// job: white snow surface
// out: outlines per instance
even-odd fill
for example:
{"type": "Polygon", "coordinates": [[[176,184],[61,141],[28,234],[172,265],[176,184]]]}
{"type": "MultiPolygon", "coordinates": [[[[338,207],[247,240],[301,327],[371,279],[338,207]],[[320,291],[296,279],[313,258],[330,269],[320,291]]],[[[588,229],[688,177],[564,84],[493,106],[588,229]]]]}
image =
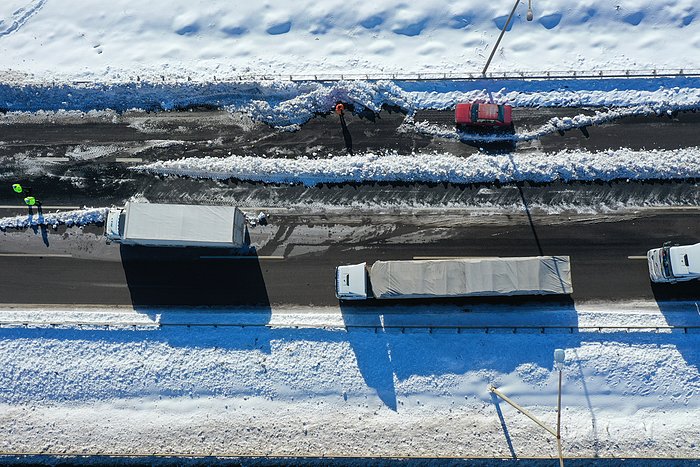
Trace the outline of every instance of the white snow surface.
{"type": "Polygon", "coordinates": [[[160,175],[175,175],[199,178],[234,179],[272,183],[299,183],[310,186],[325,183],[368,182],[390,181],[395,182],[428,182],[475,183],[531,181],[538,182],[631,179],[636,180],[655,179],[700,178],[700,147],[674,150],[659,150],[639,151],[624,149],[593,152],[575,150],[552,153],[518,153],[503,155],[480,154],[467,158],[438,153],[430,154],[367,153],[360,155],[330,155],[324,158],[301,157],[293,159],[244,156],[189,158],[156,162],[135,167],[133,169],[160,175]]]}
{"type": "Polygon", "coordinates": [[[35,206],[28,215],[0,218],[0,229],[17,228],[23,228],[41,226],[57,226],[63,224],[67,225],[68,227],[85,225],[94,223],[103,222],[107,213],[108,208],[84,208],[79,210],[67,211],[58,211],[51,213],[43,213],[43,211],[38,211],[35,206]]]}
{"type": "MultiPolygon", "coordinates": [[[[511,2],[463,0],[392,0],[351,2],[303,0],[232,3],[221,0],[196,3],[179,0],[159,0],[137,3],[128,0],[67,2],[59,0],[5,0],[0,6],[0,67],[10,76],[34,75],[42,77],[95,80],[134,81],[137,76],[161,80],[161,76],[207,80],[232,78],[243,74],[340,73],[415,72],[480,72],[511,8],[511,2]]],[[[526,5],[522,2],[490,69],[495,70],[548,70],[700,68],[700,26],[697,3],[692,0],[593,0],[573,3],[566,0],[547,0],[534,5],[535,21],[525,22],[526,5]]]]}
{"type": "Polygon", "coordinates": [[[700,333],[652,332],[655,325],[698,325],[697,304],[586,304],[572,308],[478,309],[461,319],[484,325],[497,321],[528,323],[554,321],[584,326],[589,323],[651,326],[646,331],[526,333],[440,330],[417,329],[400,332],[391,325],[411,322],[436,323],[465,313],[446,309],[381,309],[352,313],[349,308],[240,310],[225,314],[196,310],[67,309],[62,310],[0,309],[0,322],[28,320],[36,325],[0,328],[0,450],[12,452],[238,454],[306,455],[438,455],[498,457],[556,456],[554,440],[536,425],[501,402],[499,414],[486,388],[493,383],[552,427],[555,422],[556,376],[551,360],[554,348],[565,348],[562,431],[565,456],[697,457],[700,408],[700,333]],[[167,323],[270,323],[272,327],[155,327],[167,323]],[[71,322],[141,324],[133,328],[74,327],[71,322]],[[343,326],[361,322],[379,327],[378,331],[343,326]],[[46,327],[42,322],[63,323],[64,327],[46,327]],[[301,324],[320,327],[305,329],[287,327],[301,324]]]}

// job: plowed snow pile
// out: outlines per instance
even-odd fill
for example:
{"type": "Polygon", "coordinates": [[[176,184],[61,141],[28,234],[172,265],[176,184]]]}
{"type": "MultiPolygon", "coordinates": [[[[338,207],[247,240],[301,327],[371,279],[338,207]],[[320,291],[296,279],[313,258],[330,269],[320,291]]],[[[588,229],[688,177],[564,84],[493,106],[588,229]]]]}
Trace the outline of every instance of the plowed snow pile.
{"type": "MultiPolygon", "coordinates": [[[[139,78],[188,77],[207,81],[250,73],[291,74],[343,73],[480,71],[511,8],[511,1],[443,0],[393,0],[350,2],[339,0],[272,0],[252,2],[161,0],[134,2],[129,0],[68,2],[55,0],[8,0],[0,4],[0,70],[56,77],[56,72],[68,78],[127,81],[139,78]]],[[[692,0],[593,0],[586,2],[550,0],[534,3],[535,20],[526,22],[526,4],[521,4],[492,66],[492,70],[546,70],[700,68],[700,26],[697,3],[692,0]]]]}

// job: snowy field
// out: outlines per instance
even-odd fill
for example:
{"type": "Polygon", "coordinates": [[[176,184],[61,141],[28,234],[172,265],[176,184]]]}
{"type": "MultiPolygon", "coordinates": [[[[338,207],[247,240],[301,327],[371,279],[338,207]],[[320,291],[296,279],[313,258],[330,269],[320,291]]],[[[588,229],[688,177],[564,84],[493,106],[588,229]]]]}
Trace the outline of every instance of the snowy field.
{"type": "MultiPolygon", "coordinates": [[[[143,3],[119,0],[106,3],[95,0],[72,2],[53,0],[5,0],[0,6],[0,67],[10,79],[34,78],[124,82],[139,79],[177,78],[210,81],[248,74],[348,73],[480,71],[513,4],[509,1],[441,0],[358,2],[300,0],[295,2],[276,0],[232,4],[224,1],[199,3],[159,0],[143,3]]],[[[700,21],[697,3],[691,0],[595,0],[573,3],[566,0],[542,0],[533,2],[535,20],[525,21],[526,6],[523,2],[493,63],[493,70],[556,70],[700,68],[700,21]]]]}
{"type": "Polygon", "coordinates": [[[0,450],[60,453],[169,453],[357,456],[397,455],[505,457],[556,456],[554,438],[508,406],[491,398],[486,388],[492,383],[550,425],[555,424],[556,376],[551,358],[555,347],[566,350],[563,397],[563,446],[566,456],[697,457],[698,451],[700,404],[700,333],[653,332],[653,326],[699,324],[694,303],[661,307],[640,303],[619,305],[613,313],[604,304],[541,310],[476,310],[460,323],[480,326],[516,312],[519,324],[558,323],[585,327],[588,323],[650,326],[645,330],[630,332],[575,332],[559,330],[518,334],[495,332],[415,329],[402,333],[393,325],[453,322],[450,309],[434,309],[418,316],[402,314],[400,309],[351,314],[348,309],[297,309],[240,312],[222,316],[162,310],[94,309],[62,310],[3,310],[0,317],[4,322],[41,320],[113,323],[114,328],[43,327],[40,321],[29,327],[4,327],[0,331],[0,450]],[[272,327],[155,327],[155,323],[221,322],[270,323],[272,327]],[[346,327],[359,324],[379,326],[379,330],[346,327]],[[308,329],[289,329],[290,324],[313,326],[308,329]]]}

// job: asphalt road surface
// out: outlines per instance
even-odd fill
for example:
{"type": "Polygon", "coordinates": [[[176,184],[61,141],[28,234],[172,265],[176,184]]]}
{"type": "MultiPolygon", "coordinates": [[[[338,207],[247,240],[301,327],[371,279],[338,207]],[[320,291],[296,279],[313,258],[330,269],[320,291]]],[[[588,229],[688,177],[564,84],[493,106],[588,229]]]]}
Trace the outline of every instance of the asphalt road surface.
{"type": "Polygon", "coordinates": [[[502,216],[489,222],[475,221],[458,213],[450,215],[378,216],[351,215],[321,216],[273,215],[268,226],[250,228],[250,237],[260,259],[229,258],[236,252],[201,249],[123,247],[105,244],[96,227],[80,234],[73,229],[43,232],[8,232],[0,236],[2,280],[0,284],[1,303],[60,304],[117,304],[141,306],[162,305],[216,306],[333,305],[338,303],[334,296],[334,270],[337,265],[416,257],[567,255],[571,256],[574,291],[573,297],[521,298],[500,300],[480,299],[438,302],[467,304],[484,302],[513,303],[552,301],[559,303],[594,300],[700,300],[700,281],[675,285],[651,286],[645,256],[647,250],[670,240],[686,243],[699,241],[700,210],[690,209],[622,216],[577,218],[502,216]]]}
{"type": "MultiPolygon", "coordinates": [[[[447,184],[353,184],[304,187],[174,178],[161,179],[128,170],[136,163],[183,157],[225,156],[230,153],[282,157],[347,152],[351,140],[352,150],[446,151],[467,157],[479,150],[472,145],[397,131],[405,116],[395,108],[378,113],[347,114],[345,130],[335,114],[319,115],[294,133],[283,132],[226,112],[127,113],[108,120],[98,117],[3,124],[0,128],[0,163],[3,181],[22,180],[48,205],[95,206],[120,205],[135,194],[154,202],[225,203],[246,207],[269,206],[278,208],[268,226],[250,228],[250,237],[260,259],[200,258],[204,256],[231,256],[231,251],[215,252],[186,249],[144,249],[105,245],[98,228],[25,231],[0,234],[0,300],[4,303],[249,306],[338,304],[334,296],[334,270],[337,265],[388,259],[410,259],[416,256],[521,256],[559,254],[572,256],[574,288],[573,300],[700,299],[699,282],[651,287],[644,253],[670,239],[686,244],[700,241],[700,188],[697,181],[581,183],[458,186],[447,184]],[[691,208],[637,212],[636,206],[663,205],[691,208]],[[472,216],[475,207],[492,209],[495,214],[472,216]]],[[[590,128],[549,135],[533,142],[518,143],[514,151],[555,151],[563,149],[652,148],[670,149],[697,145],[700,115],[688,111],[671,117],[633,117],[590,128]]],[[[516,131],[534,129],[549,119],[593,112],[587,109],[515,109],[516,131]]],[[[453,112],[421,112],[415,118],[450,126],[453,112]]],[[[10,189],[0,192],[0,204],[18,204],[10,189]]],[[[2,215],[22,214],[20,209],[4,209],[2,215]]]]}
{"type": "MultiPolygon", "coordinates": [[[[468,157],[479,150],[475,145],[397,131],[405,116],[395,108],[376,113],[346,114],[346,133],[335,114],[319,115],[294,132],[280,131],[226,112],[192,112],[128,113],[108,119],[96,117],[47,119],[39,123],[5,123],[0,126],[0,165],[3,180],[21,180],[32,187],[44,203],[55,205],[119,205],[134,195],[141,195],[153,202],[228,203],[250,206],[285,206],[292,202],[298,204],[406,206],[507,206],[520,203],[519,193],[510,186],[457,186],[449,184],[363,184],[360,188],[348,184],[313,187],[248,183],[237,181],[190,180],[169,178],[158,180],[150,175],[136,173],[129,168],[142,163],[186,157],[222,157],[229,154],[292,157],[346,153],[348,133],[355,152],[395,150],[405,154],[412,151],[443,152],[468,157]]],[[[673,117],[631,117],[587,129],[587,135],[577,129],[545,136],[538,140],[518,143],[514,151],[557,151],[565,149],[599,150],[618,147],[671,149],[698,145],[699,113],[683,112],[673,117]]],[[[618,181],[602,184],[580,183],[558,184],[527,190],[531,205],[587,207],[604,205],[612,208],[630,204],[700,205],[700,191],[695,181],[664,183],[618,181]]],[[[551,118],[594,113],[588,109],[541,109],[514,109],[517,132],[537,128],[551,118]]],[[[416,119],[451,126],[453,111],[426,111],[417,113],[416,119]]],[[[0,204],[10,204],[15,201],[10,190],[0,190],[0,204]]]]}

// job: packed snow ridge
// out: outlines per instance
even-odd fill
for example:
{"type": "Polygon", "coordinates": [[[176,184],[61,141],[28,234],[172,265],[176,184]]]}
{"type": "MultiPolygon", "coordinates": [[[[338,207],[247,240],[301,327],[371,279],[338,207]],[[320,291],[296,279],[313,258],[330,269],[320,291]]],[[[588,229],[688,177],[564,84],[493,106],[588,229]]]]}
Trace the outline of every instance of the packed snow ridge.
{"type": "Polygon", "coordinates": [[[700,147],[673,150],[636,151],[625,149],[590,152],[576,150],[553,153],[519,153],[500,155],[479,154],[468,159],[446,154],[417,154],[403,155],[396,153],[331,156],[315,158],[302,157],[294,159],[242,156],[191,158],[157,162],[134,167],[135,170],[161,175],[174,175],[198,178],[233,179],[271,183],[315,185],[324,183],[373,182],[447,182],[460,184],[529,181],[533,182],[614,180],[689,179],[700,178],[700,147]]]}
{"type": "Polygon", "coordinates": [[[50,213],[43,213],[42,211],[32,212],[23,216],[19,216],[0,218],[0,229],[4,229],[13,228],[17,229],[41,226],[49,226],[56,227],[59,225],[64,224],[70,227],[104,222],[108,208],[85,208],[78,210],[50,213]]]}

